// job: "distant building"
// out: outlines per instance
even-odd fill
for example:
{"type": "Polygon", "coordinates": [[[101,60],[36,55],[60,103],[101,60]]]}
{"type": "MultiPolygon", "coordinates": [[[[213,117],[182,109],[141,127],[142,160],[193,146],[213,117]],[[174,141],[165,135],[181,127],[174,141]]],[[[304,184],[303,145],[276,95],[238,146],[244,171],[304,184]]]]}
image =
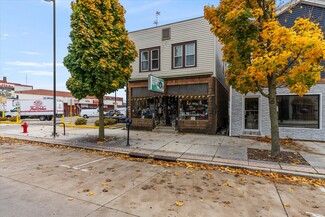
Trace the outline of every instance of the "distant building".
{"type": "Polygon", "coordinates": [[[7,77],[3,77],[2,81],[1,79],[0,82],[0,96],[2,96],[6,97],[10,99],[16,98],[15,92],[17,91],[28,90],[32,90],[33,88],[33,86],[20,84],[16,83],[9,82],[7,81],[7,77]]]}
{"type": "MultiPolygon", "coordinates": [[[[0,95],[8,98],[9,99],[53,99],[53,90],[37,89],[33,89],[33,86],[29,85],[25,85],[16,83],[8,82],[6,77],[2,77],[4,78],[0,82],[0,95]]],[[[82,108],[98,108],[98,99],[93,96],[89,96],[84,99],[78,100],[74,98],[70,92],[62,91],[56,91],[56,95],[57,99],[64,102],[64,112],[66,116],[70,114],[70,104],[72,101],[72,110],[74,115],[79,114],[82,108]]],[[[105,111],[114,109],[115,102],[116,100],[116,108],[123,108],[123,97],[116,97],[108,96],[104,96],[104,109],[105,111]]]]}
{"type": "MultiPolygon", "coordinates": [[[[97,98],[93,96],[89,96],[84,99],[78,100],[74,98],[70,92],[60,91],[56,91],[56,96],[57,100],[60,100],[64,102],[64,106],[65,116],[69,115],[70,111],[70,102],[72,102],[72,108],[73,114],[79,114],[81,109],[84,108],[98,108],[98,100],[97,98]]],[[[14,93],[18,96],[18,99],[42,99],[49,98],[53,99],[53,90],[35,89],[33,90],[18,91],[14,93]]],[[[104,96],[104,109],[105,111],[114,109],[115,99],[115,97],[109,96],[104,96]]],[[[123,106],[123,98],[121,97],[116,97],[116,100],[117,108],[122,108],[123,106]]]]}

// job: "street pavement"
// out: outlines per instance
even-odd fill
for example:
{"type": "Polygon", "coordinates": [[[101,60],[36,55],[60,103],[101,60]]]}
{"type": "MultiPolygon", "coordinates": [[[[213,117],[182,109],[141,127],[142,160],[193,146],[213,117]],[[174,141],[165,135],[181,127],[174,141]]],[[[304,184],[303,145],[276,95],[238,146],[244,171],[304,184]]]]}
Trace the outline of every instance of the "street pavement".
{"type": "MultiPolygon", "coordinates": [[[[128,154],[132,156],[144,157],[177,161],[195,162],[208,164],[221,165],[233,167],[267,171],[279,173],[299,175],[309,177],[325,179],[325,143],[320,142],[302,141],[296,141],[304,150],[299,152],[311,166],[303,166],[263,161],[251,160],[247,157],[247,148],[264,149],[270,150],[270,144],[251,139],[216,135],[208,135],[184,133],[160,133],[144,131],[130,131],[130,146],[126,147],[126,143],[127,130],[121,128],[111,129],[105,129],[105,137],[115,137],[115,141],[109,141],[101,143],[97,143],[98,129],[66,128],[66,135],[63,135],[63,127],[56,126],[58,135],[54,138],[52,134],[54,130],[52,126],[29,125],[28,129],[28,133],[22,133],[22,127],[19,125],[12,125],[0,124],[0,136],[48,143],[53,144],[76,147],[120,153],[128,154]]],[[[288,149],[282,148],[282,150],[289,151],[293,151],[288,149]]]]}
{"type": "MultiPolygon", "coordinates": [[[[199,169],[174,166],[170,167],[165,167],[149,163],[124,160],[117,157],[101,155],[96,152],[88,152],[65,148],[55,148],[12,141],[0,143],[0,216],[21,217],[45,217],[49,216],[80,217],[133,217],[137,216],[144,217],[211,217],[215,216],[222,217],[288,217],[303,216],[324,217],[325,209],[324,205],[325,195],[325,188],[320,186],[283,184],[261,177],[235,174],[231,172],[199,169]]],[[[174,141],[165,135],[166,141],[174,141]]],[[[202,142],[202,137],[198,137],[198,141],[202,142]]],[[[69,136],[76,138],[75,134],[69,136]]]]}

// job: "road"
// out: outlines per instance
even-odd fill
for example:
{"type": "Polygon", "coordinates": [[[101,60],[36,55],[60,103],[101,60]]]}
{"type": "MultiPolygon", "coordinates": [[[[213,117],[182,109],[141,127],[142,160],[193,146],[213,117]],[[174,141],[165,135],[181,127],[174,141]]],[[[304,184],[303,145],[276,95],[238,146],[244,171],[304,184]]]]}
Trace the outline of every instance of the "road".
{"type": "Polygon", "coordinates": [[[139,162],[105,156],[94,153],[63,148],[62,149],[29,144],[20,144],[14,141],[9,144],[4,142],[0,143],[0,210],[1,216],[24,216],[28,217],[41,216],[85,216],[93,217],[112,216],[117,217],[150,216],[219,216],[223,217],[240,216],[315,216],[320,217],[325,215],[325,188],[306,185],[297,186],[272,182],[262,177],[247,176],[224,172],[193,169],[172,166],[167,168],[150,164],[145,162],[139,162]]]}

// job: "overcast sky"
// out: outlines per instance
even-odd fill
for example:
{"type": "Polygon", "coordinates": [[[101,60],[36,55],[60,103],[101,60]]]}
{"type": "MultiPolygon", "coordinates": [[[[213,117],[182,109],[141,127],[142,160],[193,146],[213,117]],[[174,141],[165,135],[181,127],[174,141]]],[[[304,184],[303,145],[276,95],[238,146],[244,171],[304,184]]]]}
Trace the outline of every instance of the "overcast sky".
{"type": "MultiPolygon", "coordinates": [[[[52,14],[53,8],[52,4],[43,0],[0,0],[0,80],[5,75],[9,82],[33,85],[35,89],[53,89],[53,20],[52,14]]],[[[206,5],[219,5],[219,0],[119,0],[126,10],[126,28],[131,31],[147,28],[155,26],[153,22],[156,18],[156,11],[160,11],[160,16],[158,17],[159,25],[161,25],[197,17],[203,16],[203,7],[206,5]]],[[[67,47],[70,42],[69,34],[70,30],[70,0],[56,0],[57,31],[57,90],[66,91],[65,81],[71,76],[62,63],[64,58],[67,54],[67,47]]],[[[125,91],[121,90],[116,95],[125,97],[125,91]]]]}

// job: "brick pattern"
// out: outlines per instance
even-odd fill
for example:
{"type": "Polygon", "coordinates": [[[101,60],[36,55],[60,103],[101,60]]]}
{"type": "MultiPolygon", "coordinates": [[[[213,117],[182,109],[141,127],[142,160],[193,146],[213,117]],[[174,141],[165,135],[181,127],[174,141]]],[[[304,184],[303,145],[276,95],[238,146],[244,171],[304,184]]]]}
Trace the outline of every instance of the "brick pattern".
{"type": "Polygon", "coordinates": [[[131,129],[139,129],[148,130],[152,130],[154,126],[153,124],[153,120],[151,119],[146,119],[136,118],[132,118],[132,122],[131,129]]]}
{"type": "MultiPolygon", "coordinates": [[[[168,86],[177,85],[203,84],[208,84],[208,91],[207,95],[209,95],[208,102],[208,121],[191,121],[181,120],[178,126],[178,130],[181,132],[191,132],[202,133],[215,134],[218,126],[219,127],[224,124],[225,115],[225,111],[221,112],[221,110],[228,110],[227,107],[228,103],[223,102],[228,100],[227,90],[219,83],[221,87],[219,88],[221,92],[219,95],[219,103],[216,102],[216,95],[217,89],[216,87],[217,83],[217,79],[212,76],[194,76],[196,77],[179,78],[165,79],[165,88],[168,88],[168,86]],[[217,110],[220,111],[219,114],[223,116],[217,119],[217,110]],[[217,124],[217,120],[219,121],[217,124]]],[[[130,81],[128,84],[128,103],[128,108],[131,108],[132,104],[131,97],[132,99],[132,88],[141,87],[147,87],[148,85],[147,79],[140,81],[130,81]]],[[[139,121],[137,120],[133,121],[132,126],[135,129],[139,129],[152,130],[154,127],[153,123],[151,124],[149,120],[143,119],[145,120],[139,121]]],[[[131,112],[129,109],[128,114],[131,118],[131,112]]]]}

